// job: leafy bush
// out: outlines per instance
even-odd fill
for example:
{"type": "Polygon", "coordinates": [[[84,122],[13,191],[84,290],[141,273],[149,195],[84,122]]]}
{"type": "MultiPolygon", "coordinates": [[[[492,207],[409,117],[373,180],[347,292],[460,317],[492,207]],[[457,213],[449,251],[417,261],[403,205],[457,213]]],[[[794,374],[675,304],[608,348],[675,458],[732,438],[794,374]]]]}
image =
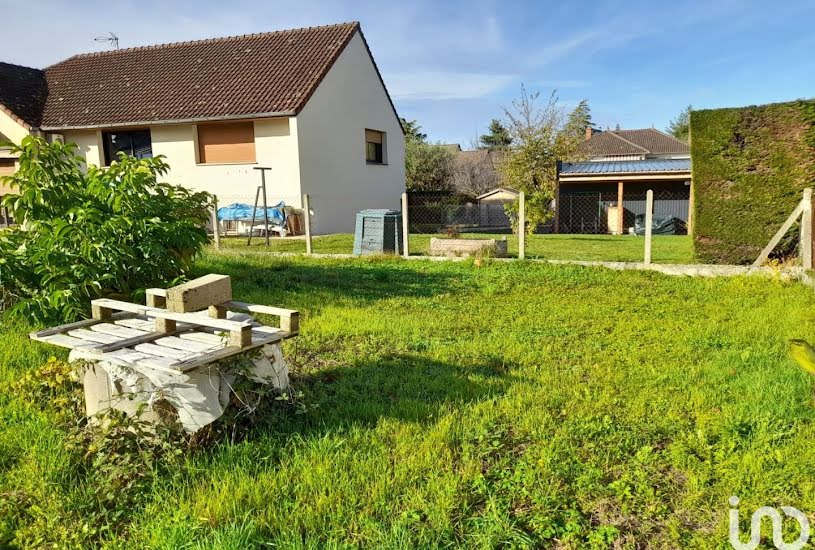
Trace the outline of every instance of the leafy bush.
{"type": "Polygon", "coordinates": [[[407,189],[411,191],[449,191],[451,187],[450,180],[453,169],[453,154],[441,145],[429,143],[423,141],[407,140],[405,146],[406,180],[407,189]]]}
{"type": "Polygon", "coordinates": [[[815,100],[740,108],[692,111],[690,117],[693,166],[693,188],[695,209],[694,244],[696,255],[701,261],[716,263],[748,263],[754,260],[802,198],[802,189],[815,185],[815,100]]]}
{"type": "Polygon", "coordinates": [[[107,169],[90,166],[84,171],[83,160],[75,154],[74,144],[47,143],[41,138],[29,137],[12,150],[19,154],[19,171],[4,180],[16,191],[2,200],[22,226],[0,234],[0,285],[18,301],[14,307],[17,312],[41,321],[70,321],[86,313],[91,299],[103,296],[130,298],[146,287],[170,284],[184,276],[207,240],[205,228],[210,195],[158,182],[158,178],[166,174],[169,167],[161,158],[137,159],[122,155],[107,169]]]}

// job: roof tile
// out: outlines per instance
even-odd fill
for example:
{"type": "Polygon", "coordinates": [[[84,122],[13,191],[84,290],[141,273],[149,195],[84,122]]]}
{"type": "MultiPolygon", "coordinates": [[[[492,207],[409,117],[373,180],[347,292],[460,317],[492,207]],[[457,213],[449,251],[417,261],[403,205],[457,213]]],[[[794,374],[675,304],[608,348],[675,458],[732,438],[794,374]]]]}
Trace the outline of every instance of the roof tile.
{"type": "Polygon", "coordinates": [[[589,140],[581,144],[582,151],[589,156],[635,155],[650,154],[686,154],[690,152],[688,144],[671,136],[653,128],[642,129],[605,131],[594,134],[589,140]]]}
{"type": "Polygon", "coordinates": [[[4,107],[11,114],[28,126],[39,126],[41,114],[47,93],[47,89],[43,71],[36,69],[0,62],[0,110],[4,107]]]}
{"type": "Polygon", "coordinates": [[[359,27],[358,22],[335,25],[143,47],[75,56],[44,69],[49,88],[41,124],[45,128],[96,126],[182,120],[226,118],[299,112],[359,27]]]}

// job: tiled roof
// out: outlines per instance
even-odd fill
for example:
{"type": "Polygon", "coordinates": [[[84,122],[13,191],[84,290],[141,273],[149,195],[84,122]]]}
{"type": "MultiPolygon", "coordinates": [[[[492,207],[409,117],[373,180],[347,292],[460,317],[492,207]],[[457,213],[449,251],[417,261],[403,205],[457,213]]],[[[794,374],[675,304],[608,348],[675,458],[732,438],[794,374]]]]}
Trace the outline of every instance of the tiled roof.
{"type": "Polygon", "coordinates": [[[623,130],[616,130],[615,133],[621,137],[637,145],[646,149],[653,154],[686,153],[690,151],[689,144],[654,128],[647,128],[645,129],[623,130]]]}
{"type": "Polygon", "coordinates": [[[637,155],[648,154],[648,150],[618,136],[613,132],[605,131],[594,135],[588,140],[580,144],[582,152],[590,156],[613,155],[637,155]]]}
{"type": "Polygon", "coordinates": [[[691,172],[691,159],[654,159],[652,160],[622,161],[563,163],[560,170],[560,175],[597,175],[643,173],[658,173],[691,172]]]}
{"type": "Polygon", "coordinates": [[[5,111],[19,122],[27,126],[39,126],[47,89],[44,78],[43,71],[36,69],[0,62],[0,110],[5,111]]]}
{"type": "Polygon", "coordinates": [[[505,159],[506,154],[502,151],[485,149],[476,149],[472,150],[460,150],[454,153],[453,159],[456,164],[465,165],[488,164],[492,169],[497,169],[505,159]]]}
{"type": "Polygon", "coordinates": [[[335,25],[102,52],[75,56],[45,69],[48,93],[41,124],[43,128],[52,129],[156,122],[297,114],[303,107],[343,49],[359,29],[359,24],[355,22],[335,25]]]}
{"type": "Polygon", "coordinates": [[[605,131],[595,134],[581,145],[582,152],[590,156],[627,155],[644,154],[684,154],[689,153],[689,145],[684,142],[653,128],[605,131]]]}

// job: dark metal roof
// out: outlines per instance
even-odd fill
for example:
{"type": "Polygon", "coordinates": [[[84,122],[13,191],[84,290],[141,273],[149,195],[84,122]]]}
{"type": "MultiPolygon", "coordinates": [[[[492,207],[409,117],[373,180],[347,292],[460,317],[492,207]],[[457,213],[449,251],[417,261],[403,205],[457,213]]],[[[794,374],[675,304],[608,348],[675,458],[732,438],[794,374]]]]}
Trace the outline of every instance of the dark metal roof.
{"type": "Polygon", "coordinates": [[[563,163],[560,170],[561,175],[597,175],[643,173],[660,173],[691,172],[691,159],[654,159],[652,160],[617,161],[563,163]]]}

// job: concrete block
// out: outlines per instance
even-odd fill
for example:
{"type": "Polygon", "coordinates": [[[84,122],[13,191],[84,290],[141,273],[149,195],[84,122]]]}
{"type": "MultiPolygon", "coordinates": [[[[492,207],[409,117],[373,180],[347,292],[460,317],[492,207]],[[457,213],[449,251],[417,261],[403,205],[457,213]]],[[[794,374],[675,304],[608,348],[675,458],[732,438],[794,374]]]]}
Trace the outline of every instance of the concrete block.
{"type": "Polygon", "coordinates": [[[232,294],[231,277],[224,275],[210,274],[171,288],[167,290],[167,309],[174,313],[187,313],[207,309],[211,306],[232,300],[232,294]]]}
{"type": "Polygon", "coordinates": [[[433,256],[475,256],[506,257],[507,253],[507,243],[505,240],[487,239],[453,239],[431,238],[430,247],[430,254],[433,256]]]}

